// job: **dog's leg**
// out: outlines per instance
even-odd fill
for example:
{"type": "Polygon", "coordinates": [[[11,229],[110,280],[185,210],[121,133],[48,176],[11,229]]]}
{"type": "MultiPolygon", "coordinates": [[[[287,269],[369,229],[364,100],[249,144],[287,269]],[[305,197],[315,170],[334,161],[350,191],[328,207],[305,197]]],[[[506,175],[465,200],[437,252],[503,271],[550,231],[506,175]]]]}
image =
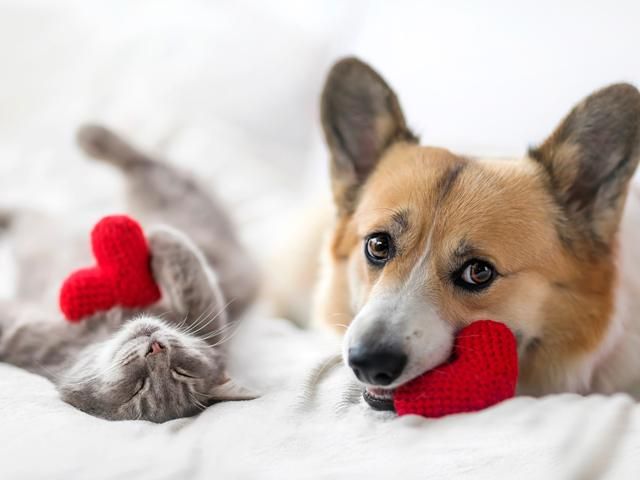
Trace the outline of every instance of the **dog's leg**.
{"type": "Polygon", "coordinates": [[[188,175],[165,163],[159,162],[130,145],[106,128],[98,126],[85,126],[78,131],[78,142],[82,149],[93,157],[116,166],[123,172],[128,183],[129,203],[133,214],[140,217],[145,223],[166,223],[184,232],[203,253],[209,263],[218,275],[220,286],[226,297],[234,300],[229,312],[233,317],[241,312],[253,298],[257,290],[257,269],[238,240],[230,220],[217,201],[206,192],[188,175]]]}

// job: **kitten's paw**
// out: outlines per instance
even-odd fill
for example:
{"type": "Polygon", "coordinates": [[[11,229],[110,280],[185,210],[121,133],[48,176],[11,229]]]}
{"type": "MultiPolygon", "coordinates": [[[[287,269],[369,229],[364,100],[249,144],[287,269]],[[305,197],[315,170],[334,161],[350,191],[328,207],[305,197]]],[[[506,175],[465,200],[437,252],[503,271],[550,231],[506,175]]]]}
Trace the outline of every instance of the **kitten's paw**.
{"type": "MultiPolygon", "coordinates": [[[[186,235],[172,228],[163,226],[151,230],[148,236],[149,246],[152,255],[151,266],[154,277],[162,290],[167,295],[172,308],[182,315],[188,315],[193,318],[224,308],[223,297],[214,272],[210,268],[202,254],[186,235]]],[[[223,314],[221,320],[226,321],[223,314]]]]}

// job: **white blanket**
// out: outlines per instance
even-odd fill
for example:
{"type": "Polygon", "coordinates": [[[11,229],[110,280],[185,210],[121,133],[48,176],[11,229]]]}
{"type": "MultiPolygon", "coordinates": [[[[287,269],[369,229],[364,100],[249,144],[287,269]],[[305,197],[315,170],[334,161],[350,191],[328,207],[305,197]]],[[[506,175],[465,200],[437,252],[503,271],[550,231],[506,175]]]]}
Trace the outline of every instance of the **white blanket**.
{"type": "Polygon", "coordinates": [[[350,479],[359,477],[413,479],[438,478],[503,478],[536,479],[637,478],[640,464],[640,407],[624,394],[612,397],[561,395],[541,399],[517,398],[480,413],[458,415],[433,421],[414,416],[400,418],[371,410],[362,400],[345,367],[332,361],[337,346],[315,333],[301,332],[284,320],[249,320],[234,346],[237,356],[237,369],[244,372],[245,383],[261,388],[264,396],[254,401],[217,404],[195,418],[182,419],[159,425],[140,421],[111,422],[91,417],[61,402],[49,381],[8,366],[0,365],[0,479],[42,478],[71,479],[133,478],[138,479],[273,478],[350,479]]]}

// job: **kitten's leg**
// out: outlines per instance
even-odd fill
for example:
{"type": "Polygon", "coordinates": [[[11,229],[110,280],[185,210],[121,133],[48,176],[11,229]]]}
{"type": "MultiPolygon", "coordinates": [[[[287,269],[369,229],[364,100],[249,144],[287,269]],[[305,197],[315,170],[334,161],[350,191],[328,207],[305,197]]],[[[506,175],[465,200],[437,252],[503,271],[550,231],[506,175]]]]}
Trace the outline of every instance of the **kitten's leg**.
{"type": "Polygon", "coordinates": [[[219,203],[213,198],[190,176],[165,163],[159,162],[130,145],[108,129],[98,126],[85,126],[78,131],[78,142],[82,149],[93,157],[118,167],[127,179],[129,203],[133,214],[140,217],[146,224],[153,223],[169,224],[185,233],[200,249],[211,266],[217,273],[220,286],[226,296],[235,300],[228,313],[235,317],[253,300],[258,288],[258,273],[255,265],[239,242],[231,222],[219,203]]]}
{"type": "Polygon", "coordinates": [[[170,227],[156,227],[148,236],[152,256],[151,265],[154,277],[162,290],[163,296],[169,303],[170,310],[176,313],[178,319],[182,320],[184,329],[204,338],[211,345],[215,344],[231,334],[228,311],[233,302],[233,297],[227,300],[219,286],[216,272],[209,267],[201,252],[184,234],[170,227]]]}
{"type": "Polygon", "coordinates": [[[55,381],[57,373],[69,355],[86,345],[81,335],[75,335],[80,331],[74,331],[73,327],[62,319],[48,313],[37,306],[20,302],[4,301],[0,303],[0,362],[9,363],[46,377],[55,381]]]}

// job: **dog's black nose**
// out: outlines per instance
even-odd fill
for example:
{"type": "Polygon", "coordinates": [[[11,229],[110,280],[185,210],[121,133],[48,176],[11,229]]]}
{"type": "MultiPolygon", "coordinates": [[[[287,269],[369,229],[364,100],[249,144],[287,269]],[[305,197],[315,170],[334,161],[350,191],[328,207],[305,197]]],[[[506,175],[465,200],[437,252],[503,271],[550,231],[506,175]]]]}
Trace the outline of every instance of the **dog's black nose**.
{"type": "Polygon", "coordinates": [[[359,346],[349,348],[348,355],[348,362],[356,376],[361,381],[373,385],[385,386],[390,384],[400,376],[407,362],[407,355],[399,349],[379,349],[371,350],[359,346]]]}

